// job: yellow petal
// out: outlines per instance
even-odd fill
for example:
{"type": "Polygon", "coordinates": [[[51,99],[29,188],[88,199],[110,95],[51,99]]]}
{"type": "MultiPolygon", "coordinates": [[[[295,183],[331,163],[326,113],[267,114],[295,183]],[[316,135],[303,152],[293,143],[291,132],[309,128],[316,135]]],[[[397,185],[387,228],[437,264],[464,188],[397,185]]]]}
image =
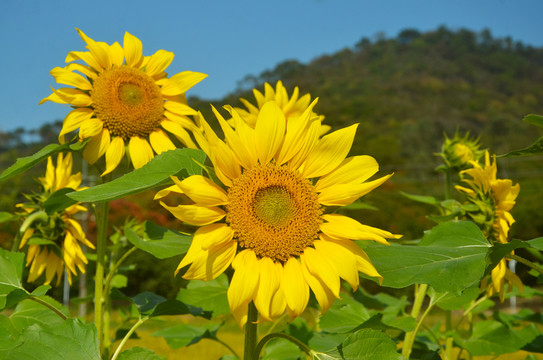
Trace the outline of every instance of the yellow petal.
{"type": "Polygon", "coordinates": [[[83,139],[95,136],[99,134],[102,131],[103,127],[103,122],[100,120],[96,118],[90,118],[88,119],[83,121],[80,126],[79,135],[80,139],[83,139]]]}
{"type": "Polygon", "coordinates": [[[228,143],[238,158],[242,166],[247,169],[251,169],[258,161],[258,157],[255,139],[255,130],[253,129],[244,121],[236,110],[230,106],[225,106],[225,109],[230,112],[234,124],[235,132],[234,132],[222,117],[217,116],[221,125],[223,132],[228,143]]]}
{"type": "Polygon", "coordinates": [[[321,125],[320,121],[312,121],[308,128],[306,132],[302,134],[302,138],[300,141],[302,145],[299,151],[295,153],[293,157],[289,160],[288,164],[289,168],[294,169],[299,169],[307,158],[308,154],[310,154],[316,146],[319,140],[321,125]]]}
{"type": "Polygon", "coordinates": [[[182,143],[189,148],[195,149],[197,148],[194,142],[187,131],[178,123],[166,119],[161,122],[162,129],[163,128],[172,134],[182,143]]]}
{"type": "Polygon", "coordinates": [[[353,291],[357,289],[359,284],[359,277],[357,267],[357,262],[354,254],[349,251],[345,248],[328,241],[318,240],[312,242],[316,250],[324,257],[325,257],[335,270],[338,275],[349,283],[353,289],[353,291]]]}
{"type": "Polygon", "coordinates": [[[139,68],[143,61],[142,48],[142,42],[135,36],[127,32],[125,32],[123,44],[124,52],[124,56],[126,61],[126,65],[131,67],[139,68]]]}
{"type": "MultiPolygon", "coordinates": [[[[232,151],[225,143],[219,140],[215,143],[210,145],[210,151],[215,157],[211,159],[214,165],[216,170],[217,176],[221,173],[230,179],[238,178],[241,174],[241,168],[236,156],[234,155],[232,151]]],[[[219,177],[222,182],[223,179],[219,177]]]]}
{"type": "Polygon", "coordinates": [[[286,120],[282,111],[275,102],[267,102],[261,109],[258,116],[255,128],[255,140],[260,164],[265,165],[276,155],[283,141],[286,127],[286,120]]]}
{"type": "Polygon", "coordinates": [[[156,193],[153,199],[154,200],[160,199],[167,196],[168,195],[172,192],[178,193],[179,194],[183,194],[183,193],[176,184],[161,190],[156,193]]]}
{"type": "MultiPolygon", "coordinates": [[[[197,128],[193,122],[188,116],[184,115],[179,115],[169,111],[165,111],[164,114],[167,119],[182,126],[183,128],[193,130],[197,128]]],[[[170,105],[167,104],[173,101],[168,101],[165,103],[165,107],[170,105]]],[[[190,107],[188,111],[195,111],[192,109],[190,107]]]]}
{"type": "Polygon", "coordinates": [[[76,108],[68,113],[63,122],[63,125],[59,137],[60,137],[75,130],[80,127],[83,122],[92,118],[93,110],[88,108],[76,108]]]}
{"type": "Polygon", "coordinates": [[[226,214],[223,210],[217,207],[210,206],[212,207],[197,205],[180,205],[176,207],[170,207],[161,202],[161,205],[171,212],[174,216],[180,220],[189,224],[198,226],[207,225],[217,221],[223,218],[226,214]]]}
{"type": "Polygon", "coordinates": [[[303,169],[303,176],[307,178],[312,178],[326,175],[340,165],[346,157],[350,150],[352,145],[358,124],[354,124],[346,128],[340,129],[321,138],[314,150],[309,153],[303,169]]]}
{"type": "Polygon", "coordinates": [[[331,290],[335,297],[339,298],[339,294],[340,284],[339,277],[337,271],[331,266],[326,257],[316,250],[308,247],[304,251],[304,255],[305,265],[310,273],[319,279],[331,290]]]}
{"type": "Polygon", "coordinates": [[[283,265],[278,262],[274,263],[277,277],[279,284],[279,286],[277,290],[272,296],[270,307],[270,317],[272,320],[280,316],[285,312],[286,306],[286,299],[283,290],[280,285],[283,277],[283,265]]]}
{"type": "Polygon", "coordinates": [[[103,129],[101,133],[91,138],[91,139],[87,144],[83,152],[83,156],[88,163],[94,164],[99,158],[103,156],[110,144],[110,137],[108,129],[103,129]]]}
{"type": "Polygon", "coordinates": [[[365,181],[375,174],[379,170],[379,166],[377,162],[373,157],[365,155],[357,156],[346,158],[339,167],[330,173],[320,178],[316,184],[316,191],[319,192],[324,188],[336,184],[361,183],[365,181]]]}
{"type": "Polygon", "coordinates": [[[198,256],[183,276],[183,278],[190,279],[198,279],[208,281],[214,279],[225,271],[231,263],[236,253],[237,247],[237,241],[231,241],[226,243],[222,243],[212,247],[207,250],[202,250],[203,256],[198,256]]]}
{"type": "Polygon", "coordinates": [[[281,281],[281,285],[289,310],[293,317],[298,317],[305,309],[309,299],[309,287],[303,276],[301,266],[296,258],[291,257],[284,265],[283,276],[281,281]]]}
{"type": "Polygon", "coordinates": [[[173,113],[173,114],[182,115],[196,115],[196,110],[192,109],[189,105],[174,101],[166,101],[164,104],[164,108],[173,113]]]}
{"type": "Polygon", "coordinates": [[[121,45],[117,42],[114,42],[109,48],[109,55],[111,62],[113,66],[120,67],[123,65],[124,59],[124,50],[121,45]]]}
{"type": "Polygon", "coordinates": [[[79,89],[84,90],[92,90],[92,86],[90,82],[82,76],[76,73],[74,73],[64,68],[56,67],[49,72],[55,79],[58,83],[72,86],[79,89]]]}
{"type": "Polygon", "coordinates": [[[105,154],[106,160],[106,170],[100,175],[103,176],[113,171],[118,165],[122,159],[125,153],[125,144],[123,138],[118,136],[113,139],[110,143],[107,149],[105,154]]]}
{"type": "Polygon", "coordinates": [[[135,169],[139,169],[150,161],[154,156],[153,150],[149,144],[146,140],[137,136],[133,136],[135,137],[130,138],[128,149],[130,156],[131,161],[135,169]]]}
{"type": "Polygon", "coordinates": [[[319,278],[315,276],[308,270],[307,265],[305,259],[305,254],[301,254],[300,256],[301,262],[302,272],[305,281],[309,286],[313,292],[317,301],[321,307],[321,312],[324,314],[329,308],[332,304],[335,297],[333,293],[327,285],[319,278]]]}
{"type": "Polygon", "coordinates": [[[207,250],[212,247],[225,243],[229,243],[232,239],[234,235],[233,229],[226,224],[222,223],[212,224],[206,226],[199,229],[198,235],[202,250],[207,250]]]}
{"type": "MultiPolygon", "coordinates": [[[[21,249],[32,236],[34,232],[34,229],[27,229],[24,233],[19,246],[19,249],[21,249]]],[[[28,256],[29,258],[31,257],[29,256],[28,256]]]]}
{"type": "Polygon", "coordinates": [[[235,257],[232,264],[237,263],[234,274],[230,283],[227,294],[230,308],[233,312],[241,306],[248,303],[253,300],[258,286],[260,274],[258,270],[258,261],[254,252],[250,250],[244,250],[235,257]]]}
{"type": "Polygon", "coordinates": [[[65,60],[66,64],[67,63],[72,61],[81,60],[88,64],[94,70],[99,72],[103,71],[103,68],[94,56],[90,52],[84,51],[72,51],[70,52],[69,52],[65,60]]]}
{"type": "Polygon", "coordinates": [[[151,57],[146,65],[145,70],[146,74],[150,76],[158,74],[165,70],[171,63],[175,55],[171,52],[161,49],[151,56],[151,57]]]}
{"type": "Polygon", "coordinates": [[[111,62],[109,58],[107,50],[99,43],[90,38],[82,31],[76,28],[81,38],[87,43],[87,47],[95,59],[100,64],[102,68],[107,69],[111,68],[111,62]]]}
{"type": "Polygon", "coordinates": [[[260,272],[260,278],[257,291],[255,295],[254,303],[261,316],[264,320],[271,321],[272,319],[270,314],[272,298],[275,293],[278,289],[280,285],[274,263],[270,258],[264,257],[258,261],[257,269],[254,270],[260,272]]]}
{"type": "Polygon", "coordinates": [[[319,202],[323,205],[330,206],[345,206],[350,204],[362,196],[368,193],[379,186],[391,177],[392,173],[370,182],[359,184],[340,184],[332,185],[322,190],[318,197],[319,202]]]}
{"type": "Polygon", "coordinates": [[[211,206],[226,205],[229,200],[226,192],[211,180],[201,175],[193,175],[178,183],[179,188],[190,198],[196,203],[200,205],[211,206]]]}
{"type": "Polygon", "coordinates": [[[356,240],[373,240],[388,245],[386,238],[400,238],[402,235],[396,235],[384,230],[362,224],[356,220],[349,217],[338,214],[326,214],[321,216],[326,222],[321,224],[320,229],[323,233],[333,238],[356,240]]]}
{"type": "Polygon", "coordinates": [[[208,76],[208,75],[202,73],[189,71],[185,71],[174,75],[168,79],[166,83],[162,86],[161,91],[162,94],[168,96],[172,96],[184,93],[198,83],[208,76]]]}
{"type": "Polygon", "coordinates": [[[163,152],[176,149],[176,147],[164,131],[160,129],[156,129],[156,130],[152,132],[149,136],[150,141],[152,147],[157,154],[161,154],[163,152]]]}
{"type": "Polygon", "coordinates": [[[55,102],[60,103],[70,104],[77,107],[86,107],[92,105],[92,100],[90,96],[86,93],[77,89],[71,88],[61,88],[56,90],[52,88],[53,94],[48,97],[41,100],[39,104],[41,104],[47,101],[51,101],[55,102]]]}
{"type": "Polygon", "coordinates": [[[355,256],[357,265],[357,270],[369,276],[378,278],[380,283],[382,283],[383,278],[378,272],[371,262],[368,256],[354,241],[341,239],[335,239],[321,235],[321,239],[334,243],[345,248],[355,256]]]}

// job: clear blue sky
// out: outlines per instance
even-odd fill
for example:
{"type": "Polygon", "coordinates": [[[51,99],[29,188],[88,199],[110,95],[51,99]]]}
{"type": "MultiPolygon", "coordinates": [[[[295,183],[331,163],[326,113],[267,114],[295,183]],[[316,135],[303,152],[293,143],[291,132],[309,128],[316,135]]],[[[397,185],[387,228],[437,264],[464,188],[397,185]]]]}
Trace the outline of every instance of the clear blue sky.
{"type": "Polygon", "coordinates": [[[238,81],[248,74],[257,74],[287,59],[296,59],[304,63],[323,54],[329,54],[354,45],[364,36],[372,38],[379,31],[391,38],[407,27],[427,31],[445,25],[453,30],[463,27],[476,31],[489,28],[496,37],[508,36],[534,46],[543,46],[543,0],[460,0],[450,1],[428,0],[283,0],[268,1],[212,0],[143,1],[97,0],[92,1],[40,0],[0,0],[0,37],[2,80],[0,88],[0,131],[12,130],[20,126],[30,129],[37,128],[46,122],[64,118],[69,109],[50,102],[38,106],[39,99],[50,95],[49,85],[58,86],[48,72],[55,66],[64,66],[64,59],[70,50],[84,50],[84,45],[74,28],[80,28],[93,39],[110,43],[117,41],[122,44],[124,32],[128,31],[142,40],[144,54],[149,55],[161,48],[175,53],[174,61],[168,69],[169,75],[188,69],[206,73],[210,76],[187,93],[209,99],[217,99],[234,90],[238,81]]]}

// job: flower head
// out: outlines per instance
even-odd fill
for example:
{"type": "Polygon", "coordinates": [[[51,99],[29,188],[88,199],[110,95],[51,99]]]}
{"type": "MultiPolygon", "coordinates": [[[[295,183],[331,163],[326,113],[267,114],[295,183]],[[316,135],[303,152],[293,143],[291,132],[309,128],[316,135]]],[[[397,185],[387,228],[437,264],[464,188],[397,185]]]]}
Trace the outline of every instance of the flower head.
{"type": "MultiPolygon", "coordinates": [[[[235,108],[238,114],[253,128],[254,128],[261,109],[266,102],[273,101],[277,104],[282,111],[287,121],[292,118],[301,116],[311,103],[311,94],[305,94],[299,98],[299,87],[295,87],[292,94],[289,99],[288,93],[282,82],[283,81],[277,81],[275,89],[268,83],[264,84],[264,94],[257,89],[253,89],[253,93],[256,100],[256,106],[245,99],[240,99],[247,109],[239,108],[235,108]]],[[[312,117],[316,120],[323,120],[325,116],[312,113],[312,117]]],[[[330,130],[328,126],[323,126],[322,131],[330,130]]]]}
{"type": "Polygon", "coordinates": [[[111,45],[93,40],[78,29],[79,34],[87,46],[88,51],[71,51],[66,58],[67,66],[63,68],[57,67],[50,72],[58,83],[71,86],[54,90],[51,95],[41,100],[40,104],[47,101],[71,105],[74,109],[66,116],[58,140],[64,142],[64,135],[78,129],[80,140],[91,138],[83,153],[86,160],[92,164],[105,154],[106,168],[102,175],[109,173],[116,168],[124,156],[126,144],[133,166],[138,169],[152,159],[154,155],[176,147],[165,130],[172,134],[187,147],[196,147],[186,129],[193,130],[194,124],[187,116],[197,113],[186,104],[185,92],[208,75],[189,71],[181,72],[168,78],[165,71],[173,59],[174,54],[163,49],[150,56],[142,56],[142,43],[138,38],[126,32],[124,38],[124,47],[116,42],[111,45]],[[85,64],[73,61],[82,60],[85,64]]]}
{"type": "Polygon", "coordinates": [[[479,161],[484,153],[479,147],[478,139],[471,139],[468,132],[462,137],[456,132],[454,136],[451,140],[446,136],[443,144],[441,153],[437,154],[443,158],[448,167],[457,171],[460,171],[471,167],[471,161],[479,161]]]}
{"type": "MultiPolygon", "coordinates": [[[[515,221],[510,212],[514,205],[520,189],[519,184],[515,184],[509,179],[497,179],[496,157],[491,163],[489,153],[485,150],[485,165],[481,166],[478,162],[471,161],[472,168],[465,170],[460,173],[462,180],[468,187],[456,186],[456,189],[466,194],[469,202],[475,205],[476,211],[468,211],[467,215],[480,227],[487,238],[493,243],[507,243],[509,239],[509,231],[511,226],[515,221]]],[[[491,277],[492,283],[488,289],[489,295],[498,293],[502,302],[504,298],[504,288],[506,280],[510,285],[509,290],[514,285],[522,290],[522,283],[518,277],[507,268],[506,259],[502,259],[492,271],[491,277]]]]}
{"type": "Polygon", "coordinates": [[[353,141],[357,125],[338,130],[322,137],[320,119],[312,116],[313,103],[307,106],[300,116],[287,119],[279,104],[273,100],[262,104],[253,129],[234,108],[227,107],[233,117],[229,123],[219,113],[215,112],[226,138],[223,142],[202,118],[206,152],[213,164],[215,172],[222,185],[206,177],[198,175],[175,181],[177,186],[157,194],[159,198],[172,191],[186,195],[192,203],[175,206],[162,205],[180,220],[199,227],[188,252],[177,268],[177,272],[189,264],[184,278],[207,280],[215,278],[231,265],[235,271],[228,292],[230,309],[240,325],[245,324],[248,304],[253,301],[263,320],[271,320],[287,311],[292,318],[300,315],[307,306],[311,288],[324,313],[339,295],[341,277],[356,289],[359,284],[359,271],[376,278],[381,277],[364,252],[353,240],[372,240],[387,244],[386,238],[399,238],[389,232],[365,225],[347,216],[326,213],[326,206],[342,206],[347,205],[384,183],[391,175],[368,181],[378,170],[378,163],[370,156],[347,156],[353,141]]]}
{"type": "Polygon", "coordinates": [[[75,190],[81,190],[81,173],[72,174],[72,156],[70,152],[64,157],[61,152],[57,158],[57,167],[49,156],[45,177],[39,179],[43,188],[43,194],[26,196],[32,202],[16,205],[24,210],[25,220],[21,227],[22,237],[20,248],[28,244],[27,259],[26,266],[30,266],[28,281],[33,282],[45,272],[46,284],[50,284],[56,274],[58,286],[65,267],[69,282],[72,283],[72,275],[77,275],[78,271],[84,273],[88,261],[82,251],[80,243],[94,249],[94,245],[88,240],[81,226],[73,217],[76,213],[88,210],[79,204],[72,205],[59,212],[49,214],[45,211],[44,202],[55,192],[64,188],[71,188],[75,190]]]}

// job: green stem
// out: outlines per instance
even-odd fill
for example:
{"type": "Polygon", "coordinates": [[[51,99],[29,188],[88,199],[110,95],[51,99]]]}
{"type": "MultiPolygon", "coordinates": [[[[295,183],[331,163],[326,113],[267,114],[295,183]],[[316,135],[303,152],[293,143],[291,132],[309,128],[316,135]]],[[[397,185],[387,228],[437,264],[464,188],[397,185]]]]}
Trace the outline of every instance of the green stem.
{"type": "Polygon", "coordinates": [[[313,352],[307,345],[298,339],[291,336],[287,334],[281,333],[271,333],[262,338],[259,342],[257,346],[255,351],[257,358],[258,358],[266,343],[275,337],[287,339],[289,341],[295,344],[303,351],[308,355],[311,356],[313,352]]]}
{"type": "Polygon", "coordinates": [[[53,311],[64,320],[66,320],[68,317],[59,310],[52,305],[35,296],[31,296],[27,299],[37,302],[53,311]]]}
{"type": "Polygon", "coordinates": [[[94,319],[98,334],[98,339],[100,346],[100,353],[102,354],[104,350],[104,330],[103,325],[104,293],[104,280],[105,258],[107,243],[107,229],[108,223],[109,201],[98,203],[96,212],[97,232],[97,255],[95,280],[94,319]]]}
{"type": "Polygon", "coordinates": [[[115,360],[118,356],[125,344],[138,327],[144,323],[144,322],[150,318],[147,316],[142,318],[140,317],[139,319],[126,334],[117,348],[114,354],[111,359],[111,360],[115,360]]]}
{"type": "Polygon", "coordinates": [[[516,255],[512,254],[511,254],[507,256],[509,258],[517,261],[527,266],[540,273],[541,274],[543,274],[543,268],[528,260],[516,255]]]}
{"type": "Polygon", "coordinates": [[[452,184],[452,180],[451,169],[449,168],[447,168],[446,174],[446,178],[445,199],[447,200],[452,198],[452,188],[451,190],[452,184]]]}
{"type": "MultiPolygon", "coordinates": [[[[413,307],[411,311],[411,316],[416,319],[420,312],[426,293],[428,286],[427,284],[419,284],[416,292],[413,307]]],[[[402,350],[402,355],[408,360],[413,346],[417,331],[419,326],[413,331],[406,333],[402,350]]]]}
{"type": "Polygon", "coordinates": [[[469,308],[464,311],[462,316],[456,325],[455,328],[458,329],[460,325],[465,318],[470,315],[472,310],[477,306],[488,298],[488,297],[489,296],[485,295],[479,299],[471,304],[469,308]]]}
{"type": "Polygon", "coordinates": [[[255,350],[256,350],[257,338],[257,329],[258,311],[255,306],[253,302],[250,302],[248,306],[248,315],[245,330],[244,355],[244,360],[258,360],[258,355],[255,350]]]}
{"type": "MultiPolygon", "coordinates": [[[[446,338],[445,349],[445,358],[448,359],[452,359],[453,342],[453,338],[449,336],[449,337],[446,338]]],[[[450,310],[446,310],[446,331],[449,332],[452,328],[452,313],[450,310]]]]}

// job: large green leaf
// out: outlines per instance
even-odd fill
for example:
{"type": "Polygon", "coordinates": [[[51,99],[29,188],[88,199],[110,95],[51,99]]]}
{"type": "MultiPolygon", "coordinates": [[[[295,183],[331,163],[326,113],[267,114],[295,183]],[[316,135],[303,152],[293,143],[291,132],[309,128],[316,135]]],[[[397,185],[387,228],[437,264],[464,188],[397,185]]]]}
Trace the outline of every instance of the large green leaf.
{"type": "Polygon", "coordinates": [[[186,289],[180,289],[176,299],[182,301],[183,303],[201,307],[203,310],[212,311],[214,316],[225,314],[230,312],[227,296],[228,285],[228,280],[225,274],[222,274],[214,280],[207,281],[195,280],[190,281],[186,289]]]}
{"type": "Polygon", "coordinates": [[[74,360],[72,359],[85,360],[96,360],[100,359],[97,335],[96,329],[93,324],[85,324],[76,319],[67,319],[61,324],[55,326],[35,324],[28,327],[22,333],[12,344],[11,348],[0,348],[0,358],[14,360],[43,359],[74,360]]]}
{"type": "MultiPolygon", "coordinates": [[[[27,299],[18,303],[13,314],[10,317],[10,321],[14,328],[20,332],[29,327],[36,324],[43,327],[60,325],[64,320],[49,308],[43,305],[29,299],[27,299]]],[[[65,315],[68,316],[68,311],[60,303],[49,297],[45,296],[41,296],[40,299],[48,303],[59,310],[65,315]]]]}
{"type": "Polygon", "coordinates": [[[144,224],[145,234],[144,238],[139,237],[132,229],[126,229],[125,234],[128,240],[136,247],[151,254],[157,258],[163,259],[184,254],[188,251],[193,237],[188,235],[183,235],[177,232],[159,226],[149,221],[144,224]]]}
{"type": "Polygon", "coordinates": [[[498,321],[488,320],[490,321],[482,321],[475,323],[472,334],[470,339],[466,340],[462,339],[458,334],[453,334],[455,341],[463,348],[467,350],[474,356],[497,356],[502,354],[511,353],[518,351],[531,342],[537,337],[542,334],[533,323],[521,329],[514,329],[509,327],[498,321]]]}
{"type": "Polygon", "coordinates": [[[8,251],[0,248],[0,295],[6,295],[16,289],[22,289],[22,283],[21,283],[24,259],[24,254],[22,253],[8,251]]]}
{"type": "Polygon", "coordinates": [[[370,244],[366,242],[360,243],[383,278],[383,286],[395,288],[402,288],[417,283],[425,283],[431,285],[437,292],[444,292],[448,291],[458,294],[480,280],[484,274],[486,264],[485,259],[490,245],[480,230],[474,223],[467,221],[450,221],[452,222],[441,223],[426,233],[418,246],[403,246],[395,245],[387,246],[370,244]]]}
{"type": "Polygon", "coordinates": [[[110,182],[92,187],[88,189],[67,194],[67,196],[75,200],[83,202],[93,202],[108,201],[134,194],[171,182],[170,176],[174,175],[181,176],[188,176],[197,174],[201,174],[202,168],[195,162],[204,163],[206,154],[199,150],[184,148],[164,152],[154,158],[144,166],[120,177],[110,182]]]}
{"type": "Polygon", "coordinates": [[[52,194],[44,203],[44,208],[47,214],[52,214],[56,212],[60,212],[74,204],[78,202],[66,196],[66,194],[75,191],[71,188],[62,188],[52,194]]]}
{"type": "Polygon", "coordinates": [[[54,144],[50,144],[46,146],[33,155],[17,159],[17,161],[11,166],[0,174],[0,181],[3,181],[19,174],[27,170],[40,162],[44,160],[48,157],[63,151],[70,150],[76,151],[80,150],[84,146],[86,142],[82,142],[80,143],[76,143],[71,145],[67,143],[62,145],[54,144]]]}
{"type": "Polygon", "coordinates": [[[396,350],[396,343],[386,334],[378,330],[364,329],[357,331],[349,336],[334,350],[325,354],[329,357],[321,356],[318,358],[323,359],[361,360],[398,360],[403,358],[396,350]]]}
{"type": "Polygon", "coordinates": [[[206,323],[202,325],[196,325],[182,324],[160,330],[150,335],[157,337],[163,337],[171,348],[178,348],[194,344],[205,338],[212,339],[216,339],[216,333],[221,324],[206,323]]]}
{"type": "Polygon", "coordinates": [[[259,359],[266,360],[275,360],[279,359],[284,360],[297,360],[305,358],[303,353],[298,346],[291,342],[285,339],[281,338],[275,338],[267,342],[263,350],[263,355],[261,352],[262,357],[259,359]]]}
{"type": "Polygon", "coordinates": [[[134,347],[124,351],[119,354],[118,360],[166,360],[165,356],[159,356],[152,351],[148,349],[140,347],[134,347]]]}
{"type": "Polygon", "coordinates": [[[370,315],[367,309],[360,303],[343,293],[341,300],[336,300],[330,308],[320,319],[319,324],[322,331],[329,333],[345,333],[353,330],[370,318],[370,315]]]}
{"type": "Polygon", "coordinates": [[[543,128],[543,117],[542,115],[530,114],[528,115],[526,115],[523,119],[524,122],[543,128]]]}

